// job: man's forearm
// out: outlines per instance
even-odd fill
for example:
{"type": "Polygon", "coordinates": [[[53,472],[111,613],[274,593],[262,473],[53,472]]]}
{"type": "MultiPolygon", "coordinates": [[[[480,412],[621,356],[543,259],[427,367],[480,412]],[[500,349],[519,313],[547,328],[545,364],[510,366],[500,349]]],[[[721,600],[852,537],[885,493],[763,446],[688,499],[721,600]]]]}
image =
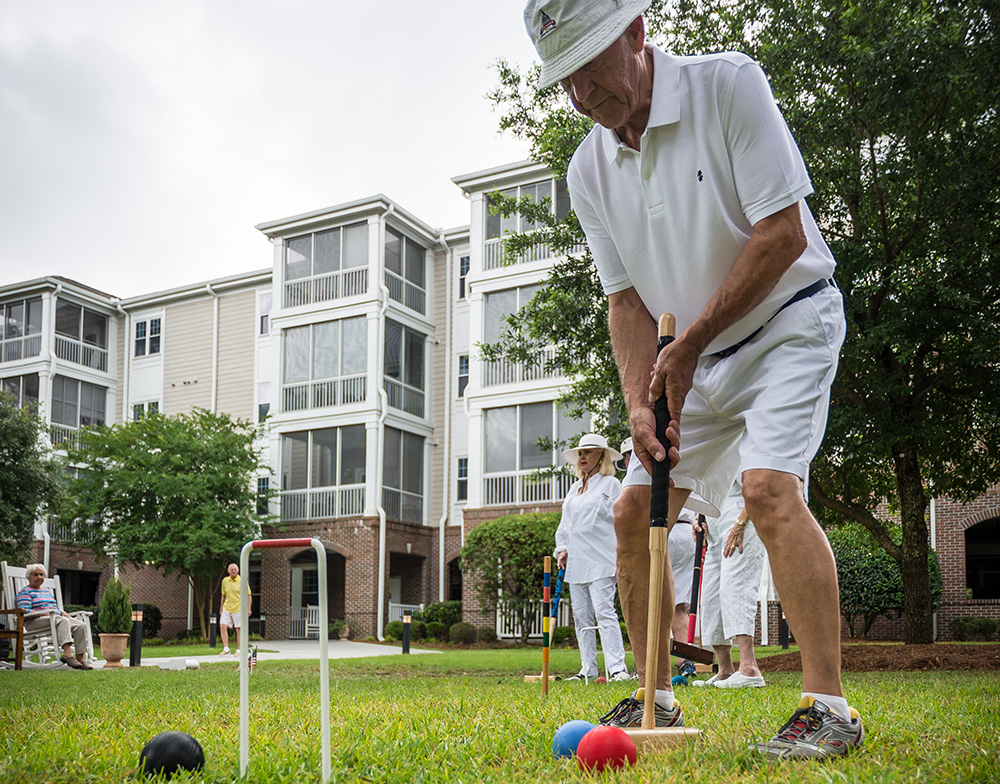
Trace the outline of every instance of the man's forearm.
{"type": "Polygon", "coordinates": [[[609,326],[614,354],[619,373],[626,406],[630,413],[637,408],[649,408],[647,402],[650,372],[656,357],[656,323],[633,287],[609,296],[609,326]]]}

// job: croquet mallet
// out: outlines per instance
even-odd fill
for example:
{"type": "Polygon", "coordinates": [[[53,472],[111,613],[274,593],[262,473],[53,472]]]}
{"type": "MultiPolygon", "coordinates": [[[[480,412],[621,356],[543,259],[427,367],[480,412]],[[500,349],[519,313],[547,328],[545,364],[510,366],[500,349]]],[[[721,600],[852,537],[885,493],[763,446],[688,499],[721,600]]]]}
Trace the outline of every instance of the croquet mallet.
{"type": "Polygon", "coordinates": [[[714,651],[694,645],[695,630],[697,618],[702,571],[704,536],[704,516],[699,515],[701,525],[696,534],[695,555],[688,621],[687,643],[673,639],[670,651],[672,655],[692,660],[704,664],[712,664],[714,660],[714,651]]]}

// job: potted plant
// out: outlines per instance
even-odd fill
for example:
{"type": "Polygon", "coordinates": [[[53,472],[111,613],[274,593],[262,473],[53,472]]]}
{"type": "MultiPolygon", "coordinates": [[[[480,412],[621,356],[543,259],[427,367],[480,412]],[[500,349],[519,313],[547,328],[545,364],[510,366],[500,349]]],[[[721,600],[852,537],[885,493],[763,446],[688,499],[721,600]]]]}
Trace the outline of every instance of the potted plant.
{"type": "Polygon", "coordinates": [[[108,583],[101,600],[98,617],[98,624],[101,630],[100,637],[100,646],[106,667],[121,667],[121,661],[125,654],[132,623],[132,614],[130,600],[130,588],[126,586],[117,578],[108,583]]]}
{"type": "Polygon", "coordinates": [[[342,642],[349,640],[351,631],[347,621],[338,619],[332,619],[329,625],[331,635],[336,634],[342,642]]]}

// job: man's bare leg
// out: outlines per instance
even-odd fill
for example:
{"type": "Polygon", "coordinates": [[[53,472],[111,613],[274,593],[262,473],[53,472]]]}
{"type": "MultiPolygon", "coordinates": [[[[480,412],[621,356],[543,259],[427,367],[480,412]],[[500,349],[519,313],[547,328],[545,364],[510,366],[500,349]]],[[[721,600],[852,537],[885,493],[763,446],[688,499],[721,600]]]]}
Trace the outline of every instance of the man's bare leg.
{"type": "MultiPolygon", "coordinates": [[[[672,639],[682,642],[687,642],[687,636],[689,609],[688,603],[677,603],[674,607],[673,617],[671,625],[672,639]]],[[[684,661],[684,657],[678,656],[676,657],[678,664],[684,661]]]]}
{"type": "Polygon", "coordinates": [[[763,469],[753,469],[743,473],[743,493],[748,512],[767,550],[774,581],[786,615],[800,648],[803,670],[803,691],[842,696],[841,677],[839,591],[834,557],[826,537],[804,501],[801,481],[792,474],[763,469]]]}
{"type": "MultiPolygon", "coordinates": [[[[617,567],[620,598],[640,683],[644,683],[649,591],[649,516],[651,489],[647,486],[630,486],[624,487],[614,506],[614,524],[617,541],[617,567]]],[[[664,584],[660,623],[660,641],[658,654],[656,683],[657,689],[670,689],[669,631],[673,617],[673,587],[668,555],[664,562],[664,584]]],[[[671,489],[669,519],[674,522],[690,492],[671,489]]]]}
{"type": "Polygon", "coordinates": [[[739,666],[739,670],[742,675],[749,677],[757,677],[761,675],[755,656],[754,647],[754,638],[750,635],[735,635],[733,639],[739,651],[740,657],[739,666]]]}

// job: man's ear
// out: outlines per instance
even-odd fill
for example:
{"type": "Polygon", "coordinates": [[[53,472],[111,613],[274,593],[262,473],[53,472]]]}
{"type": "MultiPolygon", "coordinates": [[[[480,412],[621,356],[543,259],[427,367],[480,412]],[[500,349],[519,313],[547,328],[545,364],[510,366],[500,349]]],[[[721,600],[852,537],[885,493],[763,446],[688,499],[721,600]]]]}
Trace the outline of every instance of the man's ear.
{"type": "Polygon", "coordinates": [[[644,23],[643,17],[639,16],[629,24],[625,32],[631,48],[635,53],[639,53],[643,51],[645,42],[644,23]]]}

